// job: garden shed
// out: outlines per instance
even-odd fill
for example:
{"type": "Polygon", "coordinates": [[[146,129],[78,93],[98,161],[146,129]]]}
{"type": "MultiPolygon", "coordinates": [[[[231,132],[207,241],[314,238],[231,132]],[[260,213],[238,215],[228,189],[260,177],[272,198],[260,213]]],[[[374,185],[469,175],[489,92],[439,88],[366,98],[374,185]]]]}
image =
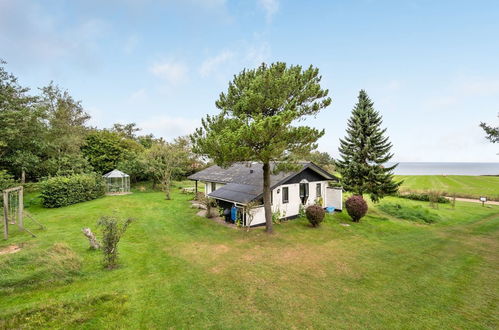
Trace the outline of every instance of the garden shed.
{"type": "Polygon", "coordinates": [[[106,182],[106,188],[107,194],[113,195],[124,194],[130,194],[130,176],[120,170],[114,169],[114,170],[102,176],[106,182]]]}

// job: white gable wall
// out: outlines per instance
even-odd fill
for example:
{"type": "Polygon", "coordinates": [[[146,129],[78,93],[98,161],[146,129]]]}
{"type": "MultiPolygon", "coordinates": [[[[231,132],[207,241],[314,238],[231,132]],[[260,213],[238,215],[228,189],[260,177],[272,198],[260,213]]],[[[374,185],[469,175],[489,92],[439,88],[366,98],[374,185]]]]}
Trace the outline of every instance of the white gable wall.
{"type": "MultiPolygon", "coordinates": [[[[280,217],[284,218],[296,216],[299,214],[301,202],[299,191],[300,183],[295,183],[291,184],[281,185],[272,190],[272,212],[280,211],[280,217]],[[289,190],[288,199],[288,203],[282,203],[283,193],[283,188],[287,186],[289,190]]],[[[326,201],[331,200],[327,194],[331,194],[331,190],[327,189],[328,181],[316,181],[312,182],[308,182],[309,186],[309,196],[304,207],[315,204],[317,197],[316,186],[317,182],[321,184],[321,194],[323,201],[323,207],[332,205],[326,205],[326,201]]],[[[252,213],[254,214],[251,226],[260,225],[265,223],[265,215],[263,206],[254,209],[252,213]]],[[[204,181],[205,195],[206,195],[212,192],[211,186],[211,182],[204,181]]],[[[220,183],[215,183],[217,190],[226,184],[220,183]]]]}
{"type": "MultiPolygon", "coordinates": [[[[211,188],[212,182],[205,181],[207,182],[201,182],[204,184],[205,192],[205,196],[213,191],[211,188]]],[[[215,183],[216,187],[216,189],[215,190],[220,188],[226,184],[223,183],[215,183]]]]}
{"type": "MultiPolygon", "coordinates": [[[[300,183],[295,183],[293,184],[288,184],[279,186],[272,190],[273,203],[272,204],[272,211],[275,212],[280,211],[282,218],[290,217],[298,215],[300,210],[300,205],[302,205],[299,190],[300,183]],[[288,187],[288,203],[283,203],[283,188],[288,187]]],[[[309,196],[305,205],[304,206],[305,208],[310,205],[314,205],[318,197],[316,190],[316,184],[321,183],[321,194],[323,201],[326,193],[326,189],[328,182],[326,181],[315,181],[313,182],[308,182],[309,186],[309,196]]]]}

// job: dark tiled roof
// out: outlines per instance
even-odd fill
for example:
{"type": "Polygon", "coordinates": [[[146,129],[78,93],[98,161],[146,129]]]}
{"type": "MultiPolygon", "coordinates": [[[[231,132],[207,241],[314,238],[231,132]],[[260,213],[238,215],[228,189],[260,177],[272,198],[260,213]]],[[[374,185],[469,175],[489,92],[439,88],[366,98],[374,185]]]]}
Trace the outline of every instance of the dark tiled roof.
{"type": "MultiPolygon", "coordinates": [[[[202,181],[225,183],[235,183],[259,186],[263,186],[263,168],[262,163],[252,162],[238,162],[225,169],[215,165],[200,171],[188,177],[188,179],[202,181]]],[[[270,176],[272,185],[297,172],[288,173],[281,172],[270,176]]],[[[305,166],[305,163],[299,165],[305,166]]]]}
{"type": "MultiPolygon", "coordinates": [[[[225,169],[215,165],[200,171],[188,177],[188,179],[200,181],[216,182],[227,184],[222,187],[209,194],[210,197],[232,201],[244,204],[260,197],[263,193],[263,168],[262,163],[254,162],[238,162],[225,169]]],[[[335,179],[333,176],[311,162],[300,162],[301,169],[293,172],[280,172],[276,174],[271,174],[271,188],[278,185],[299,173],[307,168],[310,168],[321,174],[326,179],[335,179]]]]}
{"type": "Polygon", "coordinates": [[[228,183],[222,187],[210,193],[209,196],[218,199],[237,202],[243,204],[245,204],[254,200],[257,199],[262,192],[262,186],[257,186],[244,184],[234,183],[228,183]]]}

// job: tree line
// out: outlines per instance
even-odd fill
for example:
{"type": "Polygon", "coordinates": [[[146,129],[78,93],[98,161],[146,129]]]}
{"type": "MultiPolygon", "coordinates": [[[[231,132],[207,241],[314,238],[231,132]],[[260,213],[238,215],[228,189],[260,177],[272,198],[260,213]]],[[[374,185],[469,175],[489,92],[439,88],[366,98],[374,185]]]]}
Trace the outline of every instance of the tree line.
{"type": "Polygon", "coordinates": [[[192,173],[205,164],[192,151],[189,137],[179,137],[170,142],[155,137],[151,134],[140,134],[140,128],[134,123],[116,123],[111,128],[101,129],[89,125],[90,116],[83,107],[81,102],[74,99],[68,91],[51,82],[34,93],[28,88],[19,84],[17,77],[5,69],[6,61],[0,61],[0,182],[10,179],[14,179],[23,183],[27,181],[36,181],[55,176],[65,176],[92,172],[103,174],[117,168],[129,174],[132,182],[143,180],[151,180],[155,184],[168,185],[172,178],[179,179],[192,173]]]}

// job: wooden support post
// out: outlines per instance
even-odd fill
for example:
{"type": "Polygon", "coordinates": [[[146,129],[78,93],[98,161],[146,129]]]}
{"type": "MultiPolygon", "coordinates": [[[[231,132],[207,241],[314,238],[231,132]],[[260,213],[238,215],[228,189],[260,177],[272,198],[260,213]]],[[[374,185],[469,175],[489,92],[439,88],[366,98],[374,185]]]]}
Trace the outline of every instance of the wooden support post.
{"type": "Polygon", "coordinates": [[[18,192],[18,226],[20,230],[24,230],[23,219],[23,211],[24,207],[23,198],[23,187],[21,186],[18,192]]]}
{"type": "Polygon", "coordinates": [[[8,202],[7,200],[8,194],[5,190],[3,193],[3,197],[4,223],[4,239],[8,239],[8,202]]]}
{"type": "Polygon", "coordinates": [[[198,192],[198,182],[199,181],[195,180],[195,200],[197,198],[198,192]]]}

